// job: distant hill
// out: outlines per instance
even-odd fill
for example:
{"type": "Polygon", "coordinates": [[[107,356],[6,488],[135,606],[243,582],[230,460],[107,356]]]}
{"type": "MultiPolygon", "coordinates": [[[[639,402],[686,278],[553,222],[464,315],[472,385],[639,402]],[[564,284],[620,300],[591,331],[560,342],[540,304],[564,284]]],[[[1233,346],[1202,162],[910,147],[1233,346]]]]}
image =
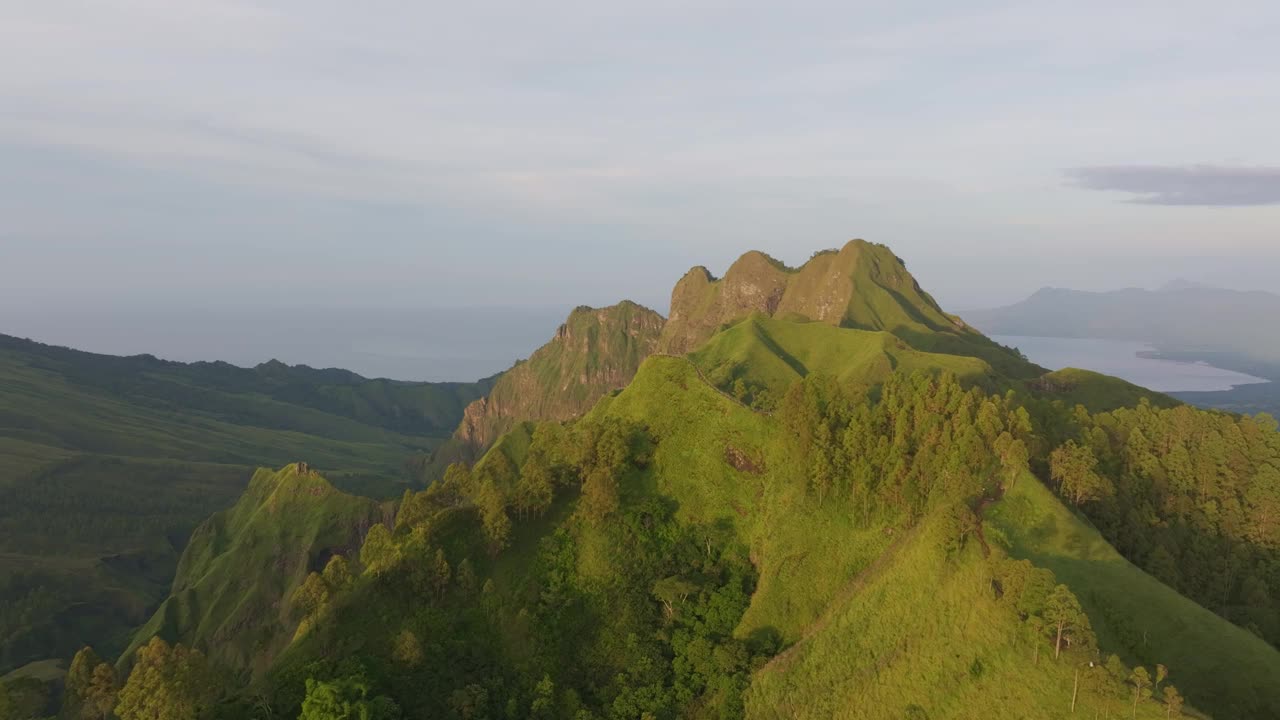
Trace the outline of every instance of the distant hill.
{"type": "Polygon", "coordinates": [[[1230,352],[1255,361],[1280,366],[1280,295],[1258,291],[1246,292],[1201,286],[1184,281],[1175,281],[1158,290],[1126,289],[1107,292],[1090,292],[1057,288],[1043,288],[1024,300],[1006,307],[964,312],[967,322],[987,333],[1002,335],[1033,335],[1055,337],[1085,337],[1145,341],[1167,351],[1205,351],[1230,352]]]}
{"type": "Polygon", "coordinates": [[[145,356],[123,357],[88,353],[0,335],[0,672],[38,658],[69,653],[88,640],[107,652],[121,648],[126,634],[167,593],[179,554],[195,524],[234,501],[258,463],[281,465],[301,458],[321,467],[342,487],[377,494],[398,494],[411,475],[405,463],[442,443],[461,419],[464,406],[487,391],[492,383],[417,383],[367,379],[343,370],[321,370],[272,362],[248,369],[217,362],[183,364],[145,356]]]}

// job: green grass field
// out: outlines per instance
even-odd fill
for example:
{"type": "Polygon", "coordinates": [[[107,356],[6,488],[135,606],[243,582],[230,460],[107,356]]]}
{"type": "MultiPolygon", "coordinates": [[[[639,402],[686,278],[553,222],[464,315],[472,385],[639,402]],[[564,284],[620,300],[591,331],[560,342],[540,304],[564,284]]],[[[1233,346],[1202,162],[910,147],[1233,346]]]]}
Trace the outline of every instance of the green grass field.
{"type": "Polygon", "coordinates": [[[1259,638],[1192,602],[1125,560],[1096,531],[1032,477],[1021,479],[1003,500],[988,510],[989,535],[1008,547],[1010,554],[1051,570],[1077,594],[1089,615],[1104,649],[1120,654],[1127,662],[1151,665],[1162,663],[1172,668],[1170,678],[1191,699],[1221,717],[1280,717],[1280,652],[1259,638]]]}

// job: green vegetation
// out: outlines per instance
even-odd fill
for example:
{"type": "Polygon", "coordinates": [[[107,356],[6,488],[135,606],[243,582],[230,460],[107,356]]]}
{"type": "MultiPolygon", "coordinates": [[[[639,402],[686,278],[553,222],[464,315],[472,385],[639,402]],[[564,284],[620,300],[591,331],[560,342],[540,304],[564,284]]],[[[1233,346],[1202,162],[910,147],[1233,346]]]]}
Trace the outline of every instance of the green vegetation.
{"type": "Polygon", "coordinates": [[[486,391],[491,383],[410,383],[365,379],[345,371],[290,367],[274,361],[249,370],[222,363],[175,364],[148,356],[120,357],[91,354],[0,335],[0,672],[51,656],[65,658],[88,642],[113,655],[123,649],[128,635],[167,594],[184,544],[197,523],[234,502],[257,463],[283,464],[302,458],[321,466],[343,488],[393,497],[420,471],[412,461],[440,443],[461,417],[463,406],[486,391]]]}
{"type": "MultiPolygon", "coordinates": [[[[1161,410],[1144,403],[1093,416],[1077,412],[1075,432],[1054,455],[1071,448],[1096,468],[1096,491],[1077,503],[1118,550],[1165,583],[1276,646],[1280,643],[1280,508],[1280,440],[1275,420],[1267,416],[1239,417],[1182,406],[1161,410]]],[[[1058,485],[1059,494],[1070,494],[1071,489],[1058,485]]]]}
{"type": "Polygon", "coordinates": [[[261,469],[255,473],[244,495],[232,508],[215,514],[195,530],[179,564],[170,596],[136,635],[123,660],[156,635],[205,649],[212,661],[250,673],[262,672],[290,641],[300,615],[295,592],[311,571],[324,568],[331,558],[354,554],[369,527],[378,528],[384,511],[375,501],[344,494],[303,464],[292,464],[277,472],[261,469]]]}
{"type": "Polygon", "coordinates": [[[1064,406],[1070,409],[1080,404],[1093,413],[1124,407],[1132,407],[1144,400],[1158,407],[1172,407],[1178,405],[1178,401],[1163,394],[1154,392],[1117,378],[1086,370],[1074,368],[1067,368],[1047,373],[1026,383],[1027,388],[1043,398],[1060,402],[1064,406]]]}
{"type": "Polygon", "coordinates": [[[814,322],[790,322],[756,313],[720,332],[688,357],[712,383],[750,405],[763,409],[774,409],[783,392],[796,380],[812,373],[833,376],[842,383],[868,389],[884,381],[895,371],[938,370],[951,372],[967,381],[994,385],[998,378],[986,363],[976,358],[915,351],[905,340],[887,332],[851,329],[814,322]]]}
{"type": "MultiPolygon", "coordinates": [[[[1074,371],[1047,374],[941,311],[886,248],[856,241],[792,270],[758,252],[745,255],[719,282],[697,268],[675,289],[670,323],[633,304],[576,311],[550,344],[500,379],[486,400],[471,405],[452,445],[432,459],[475,458],[438,468],[439,480],[422,489],[401,487],[399,504],[346,495],[302,462],[257,472],[239,502],[201,524],[186,542],[169,595],[114,664],[85,648],[69,663],[61,707],[64,718],[226,718],[540,718],[605,719],[1173,717],[1186,713],[1250,719],[1280,715],[1280,654],[1275,647],[1280,501],[1280,435],[1273,420],[1200,412],[1110,378],[1074,371]]],[[[186,518],[170,493],[156,493],[136,528],[109,512],[52,543],[27,514],[0,518],[33,537],[28,555],[109,535],[130,547],[172,539],[186,518]]],[[[143,456],[85,459],[81,451],[16,434],[0,447],[29,473],[46,473],[36,496],[65,498],[50,512],[89,506],[49,468],[112,478],[109,463],[175,463],[143,456]]],[[[385,474],[378,443],[400,430],[364,422],[364,434],[338,437],[320,457],[357,480],[385,474]]],[[[47,682],[7,677],[0,700],[28,715],[50,711],[47,682]]],[[[222,463],[189,460],[185,488],[198,495],[222,463]]]]}
{"type": "Polygon", "coordinates": [[[1272,717],[1280,710],[1280,700],[1275,691],[1275,678],[1280,676],[1280,653],[1252,634],[1219,618],[1124,559],[1089,523],[1058,501],[1047,487],[1029,477],[1015,485],[1001,501],[988,510],[988,538],[992,543],[1007,548],[1009,554],[1053,571],[1080,599],[1102,647],[1119,654],[1126,662],[1168,666],[1178,687],[1220,717],[1272,717]]]}

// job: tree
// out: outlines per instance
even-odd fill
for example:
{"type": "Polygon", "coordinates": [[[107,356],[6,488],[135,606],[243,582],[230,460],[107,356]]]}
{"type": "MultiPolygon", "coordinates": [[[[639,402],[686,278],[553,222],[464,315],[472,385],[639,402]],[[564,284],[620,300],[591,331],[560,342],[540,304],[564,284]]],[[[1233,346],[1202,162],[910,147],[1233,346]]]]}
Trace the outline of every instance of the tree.
{"type": "Polygon", "coordinates": [[[1073,640],[1085,645],[1091,636],[1091,628],[1087,617],[1073,593],[1065,585],[1059,584],[1054,589],[1045,602],[1044,615],[1055,633],[1055,658],[1059,657],[1063,640],[1066,639],[1069,643],[1073,640]]]}
{"type": "Polygon", "coordinates": [[[1060,493],[1078,507],[1084,503],[1099,500],[1114,495],[1114,488],[1110,481],[1096,473],[1097,460],[1089,446],[1078,445],[1069,439],[1064,445],[1054,450],[1050,455],[1051,478],[1059,484],[1060,493]]]}
{"type": "Polygon", "coordinates": [[[432,566],[431,581],[436,593],[437,598],[443,597],[449,583],[451,575],[451,568],[443,549],[437,547],[432,566]]]}
{"type": "Polygon", "coordinates": [[[302,619],[310,618],[326,605],[330,596],[329,587],[317,573],[311,572],[297,588],[291,596],[291,601],[296,612],[302,619]]]}
{"type": "Polygon", "coordinates": [[[369,530],[362,547],[360,557],[366,571],[376,576],[381,574],[395,565],[398,560],[398,550],[386,526],[378,523],[369,530]]]}
{"type": "Polygon", "coordinates": [[[80,712],[92,681],[94,669],[103,661],[91,647],[87,646],[76,652],[70,664],[64,682],[64,689],[62,705],[60,716],[64,718],[75,719],[87,717],[80,712]]]}
{"type": "Polygon", "coordinates": [[[219,694],[219,690],[213,680],[213,672],[202,653],[179,644],[172,646],[157,636],[138,650],[135,664],[118,696],[119,701],[115,711],[120,720],[195,720],[203,716],[211,709],[219,694]]]}
{"type": "Polygon", "coordinates": [[[507,512],[504,500],[500,491],[494,483],[486,482],[482,487],[477,502],[481,512],[483,528],[489,543],[490,552],[495,555],[505,548],[509,542],[512,524],[507,512]]]}
{"type": "Polygon", "coordinates": [[[1154,682],[1154,691],[1158,694],[1160,683],[1162,682],[1167,678],[1168,672],[1167,667],[1162,664],[1156,664],[1156,672],[1154,682]]]}
{"type": "Polygon", "coordinates": [[[1172,718],[1180,718],[1182,715],[1182,709],[1185,702],[1177,689],[1174,685],[1170,684],[1164,688],[1164,699],[1167,710],[1167,717],[1172,718]]]}
{"type": "Polygon", "coordinates": [[[516,505],[521,515],[529,514],[540,516],[549,508],[554,498],[554,476],[544,450],[531,450],[521,470],[516,489],[516,505]]]}
{"type": "Polygon", "coordinates": [[[456,580],[458,588],[466,595],[470,595],[476,592],[478,588],[478,581],[472,565],[469,558],[464,558],[457,567],[456,580]]]}
{"type": "Polygon", "coordinates": [[[372,694],[371,686],[363,676],[353,676],[331,681],[318,681],[312,678],[306,679],[306,691],[299,720],[398,720],[401,711],[396,703],[388,697],[372,694]]]}
{"type": "Polygon", "coordinates": [[[353,578],[349,563],[345,557],[339,554],[335,554],[329,559],[322,573],[322,578],[332,594],[337,593],[347,588],[351,582],[353,578]]]}
{"type": "Polygon", "coordinates": [[[44,716],[49,700],[49,690],[47,685],[36,678],[20,677],[0,683],[0,720],[33,720],[44,716]]]}
{"type": "Polygon", "coordinates": [[[404,628],[397,636],[394,642],[392,655],[394,659],[403,664],[412,667],[419,665],[424,660],[424,654],[421,643],[416,634],[410,628],[404,628]]]}
{"type": "Polygon", "coordinates": [[[587,518],[593,523],[598,524],[611,514],[617,511],[619,504],[619,491],[617,479],[606,466],[600,465],[589,472],[583,485],[583,489],[581,503],[587,518]]]}
{"type": "Polygon", "coordinates": [[[94,668],[91,682],[84,695],[81,710],[81,717],[85,720],[107,720],[111,715],[117,703],[117,697],[119,689],[117,675],[114,667],[108,663],[103,662],[94,668]]]}
{"type": "Polygon", "coordinates": [[[555,686],[549,674],[545,674],[534,690],[534,696],[529,713],[531,720],[544,720],[552,717],[554,710],[555,686]]]}
{"type": "Polygon", "coordinates": [[[1136,718],[1137,704],[1141,698],[1150,696],[1151,677],[1145,667],[1137,666],[1132,672],[1129,678],[1129,682],[1134,688],[1133,718],[1136,718]]]}

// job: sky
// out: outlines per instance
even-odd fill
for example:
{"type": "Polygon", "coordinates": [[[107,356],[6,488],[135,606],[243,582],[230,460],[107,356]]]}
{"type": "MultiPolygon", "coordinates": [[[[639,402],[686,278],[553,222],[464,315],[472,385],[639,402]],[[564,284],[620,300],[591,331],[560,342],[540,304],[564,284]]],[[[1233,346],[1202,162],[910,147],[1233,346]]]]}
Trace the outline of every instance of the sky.
{"type": "Polygon", "coordinates": [[[855,237],[889,244],[944,306],[957,310],[1010,303],[1045,285],[1089,289],[1160,285],[1176,277],[1239,288],[1280,290],[1280,43],[1280,4],[1272,2],[856,2],[421,2],[298,0],[0,0],[0,302],[12,317],[93,307],[406,309],[468,307],[566,308],[631,298],[666,312],[671,285],[693,264],[719,273],[747,249],[762,249],[793,265],[855,237]]]}

